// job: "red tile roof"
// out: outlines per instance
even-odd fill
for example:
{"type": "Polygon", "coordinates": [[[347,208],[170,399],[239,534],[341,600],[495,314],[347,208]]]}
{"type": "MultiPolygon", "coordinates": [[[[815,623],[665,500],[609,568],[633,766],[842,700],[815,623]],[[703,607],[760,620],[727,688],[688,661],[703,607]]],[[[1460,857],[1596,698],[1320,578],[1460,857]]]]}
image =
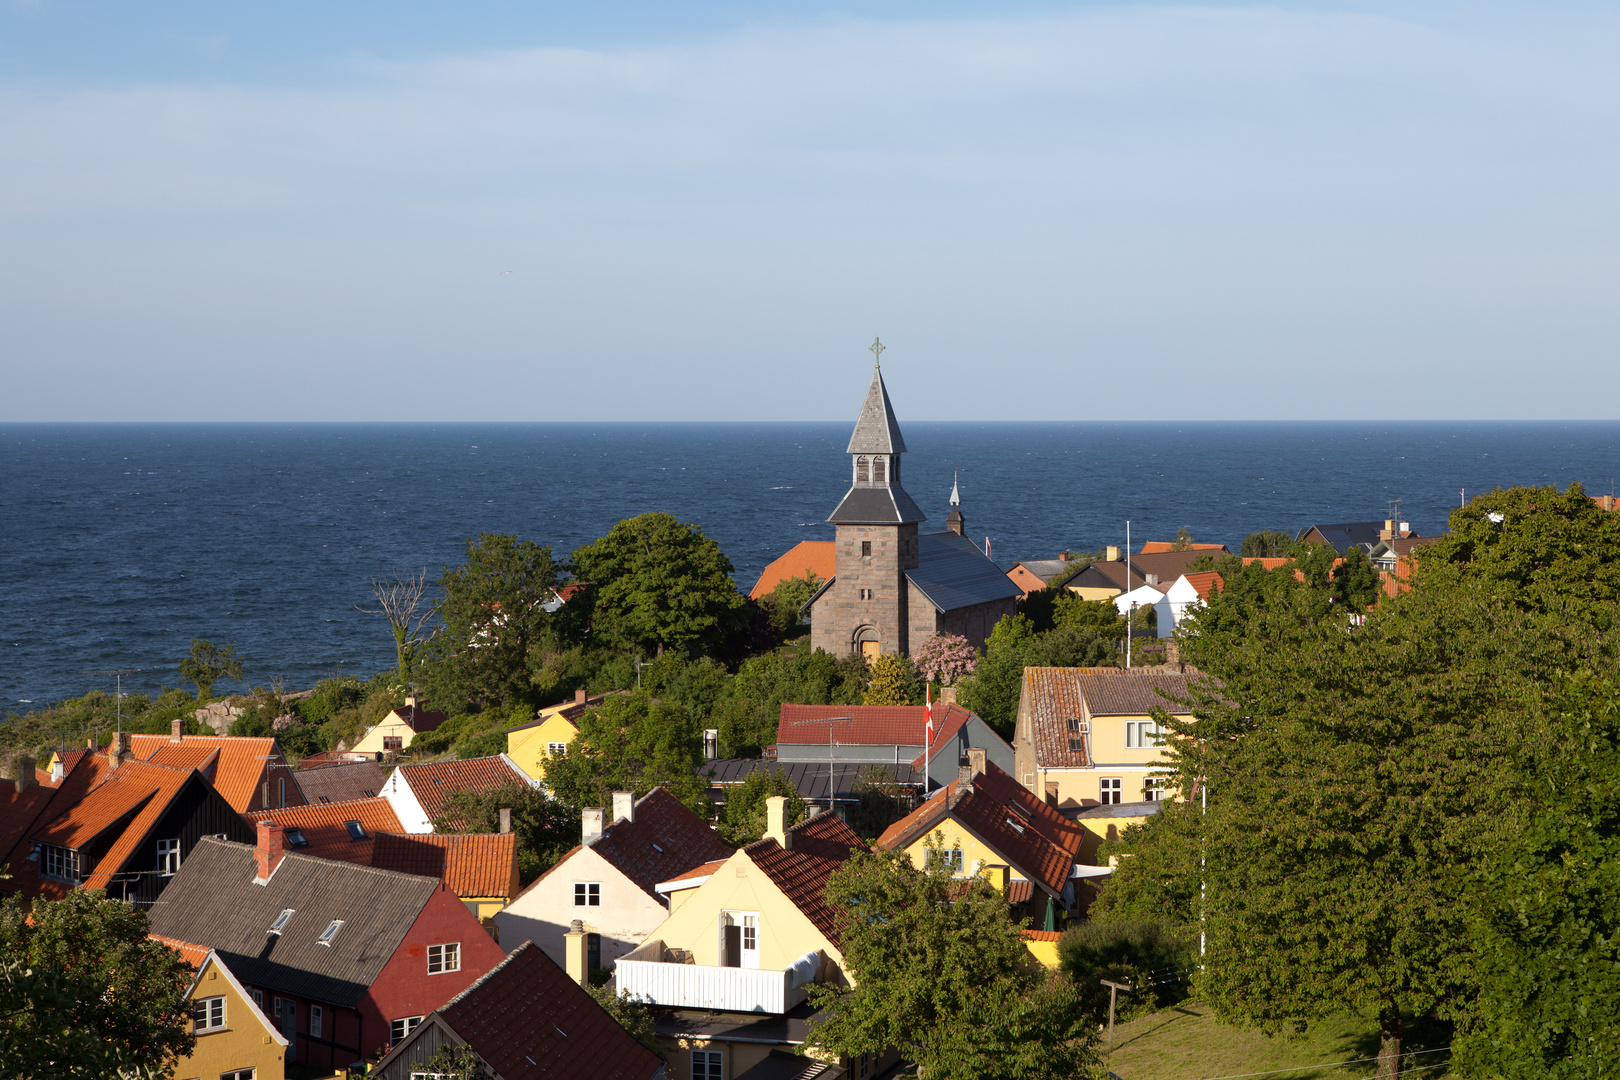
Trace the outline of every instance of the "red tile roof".
{"type": "Polygon", "coordinates": [[[388,718],[404,724],[415,733],[422,733],[434,731],[450,718],[447,714],[432,710],[423,705],[415,703],[408,703],[391,711],[388,718]]]}
{"type": "Polygon", "coordinates": [[[15,847],[32,828],[53,798],[56,788],[36,783],[19,794],[13,781],[0,780],[0,862],[15,847]]]}
{"type": "Polygon", "coordinates": [[[812,572],[819,582],[825,582],[836,575],[836,546],[834,541],[801,541],[786,553],[767,565],[749,595],[750,599],[757,600],[771,593],[783,581],[793,578],[801,578],[812,572]]]}
{"type": "Polygon", "coordinates": [[[734,850],[707,823],[662,787],[658,787],[636,802],[633,821],[621,820],[604,830],[604,834],[590,845],[593,852],[612,865],[654,899],[660,899],[655,889],[656,885],[701,863],[730,857],[734,850]]]}
{"type": "Polygon", "coordinates": [[[841,745],[924,745],[924,706],[907,706],[801,705],[784,703],[780,709],[777,744],[807,744],[827,746],[830,738],[841,745]],[[830,722],[837,717],[851,717],[847,722],[830,722]]]}
{"type": "Polygon", "coordinates": [[[1200,598],[1207,601],[1212,591],[1224,591],[1224,580],[1219,573],[1211,571],[1183,575],[1196,591],[1200,598]]]}
{"type": "MultiPolygon", "coordinates": [[[[261,794],[261,785],[267,770],[278,763],[285,768],[286,763],[274,737],[186,736],[176,745],[168,735],[135,734],[130,737],[132,754],[144,761],[168,747],[211,748],[219,750],[219,759],[211,780],[214,787],[239,814],[255,807],[261,794]]],[[[289,801],[303,802],[296,783],[288,782],[289,801]]]]}
{"type": "Polygon", "coordinates": [[[954,780],[925,804],[888,828],[876,843],[885,850],[903,850],[950,820],[969,830],[1027,879],[1041,883],[1054,895],[1062,894],[1084,840],[1085,832],[990,762],[985,772],[974,777],[967,787],[954,780]]]}
{"type": "Polygon", "coordinates": [[[1226,545],[1219,543],[1191,543],[1182,548],[1177,548],[1174,542],[1160,541],[1145,541],[1138,554],[1157,554],[1180,550],[1193,551],[1226,551],[1226,545]]]}
{"type": "Polygon", "coordinates": [[[1021,929],[1020,934],[1026,941],[1057,942],[1064,936],[1062,931],[1049,931],[1029,929],[1021,929]]]}
{"type": "Polygon", "coordinates": [[[386,833],[376,837],[371,864],[377,868],[438,878],[461,898],[513,898],[519,890],[516,842],[516,834],[443,834],[409,835],[386,833]]]}
{"type": "Polygon", "coordinates": [[[148,934],[149,939],[162,943],[177,951],[193,970],[199,969],[206,960],[211,951],[210,947],[183,941],[156,934],[148,934]]]}
{"type": "Polygon", "coordinates": [[[1023,711],[1027,709],[1036,764],[1043,768],[1088,768],[1091,764],[1088,754],[1088,740],[1082,729],[1084,712],[1074,668],[1026,667],[1023,674],[1023,711]]]}
{"type": "MultiPolygon", "coordinates": [[[[436,822],[444,815],[448,797],[462,791],[487,791],[513,784],[529,786],[529,778],[500,755],[458,761],[399,766],[399,771],[419,802],[429,820],[436,822]]],[[[446,824],[453,829],[465,828],[466,822],[446,818],[446,824]]]]}
{"type": "Polygon", "coordinates": [[[1033,898],[1033,883],[1027,880],[1014,880],[1009,882],[1005,896],[1009,906],[1021,906],[1029,904],[1033,898]]]}
{"type": "Polygon", "coordinates": [[[252,827],[261,821],[269,821],[288,829],[298,829],[308,842],[307,846],[295,847],[289,841],[287,849],[322,858],[361,865],[372,865],[375,841],[379,834],[402,832],[402,827],[388,800],[377,798],[256,811],[242,815],[252,827]],[[364,836],[357,840],[352,837],[346,824],[350,821],[358,822],[364,836]]]}
{"type": "Polygon", "coordinates": [[[177,768],[196,768],[208,778],[213,776],[218,763],[219,751],[218,747],[181,745],[166,745],[144,759],[149,763],[177,768]]]}
{"type": "Polygon", "coordinates": [[[857,850],[867,850],[866,844],[835,814],[823,813],[790,828],[792,847],[784,850],[773,838],[766,838],[749,845],[744,850],[750,859],[823,934],[834,946],[841,942],[838,915],[826,902],[824,893],[829,877],[857,850]]]}
{"type": "Polygon", "coordinates": [[[679,882],[691,881],[696,883],[710,876],[726,863],[727,859],[718,859],[703,863],[683,873],[678,874],[658,884],[667,887],[679,882]]]}
{"type": "Polygon", "coordinates": [[[436,1014],[497,1073],[508,1080],[551,1080],[556,1077],[583,1080],[649,1080],[664,1069],[663,1061],[634,1038],[531,941],[526,941],[485,975],[438,1010],[436,1014]]]}

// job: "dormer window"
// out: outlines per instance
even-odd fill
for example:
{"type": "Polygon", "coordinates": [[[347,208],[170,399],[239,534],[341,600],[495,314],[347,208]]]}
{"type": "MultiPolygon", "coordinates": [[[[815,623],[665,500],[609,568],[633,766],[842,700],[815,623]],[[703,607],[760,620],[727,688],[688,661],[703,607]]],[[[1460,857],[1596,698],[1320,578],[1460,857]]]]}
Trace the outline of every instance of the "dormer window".
{"type": "Polygon", "coordinates": [[[295,914],[295,909],[284,909],[276,918],[268,929],[266,933],[280,935],[294,914],[295,914]]]}
{"type": "Polygon", "coordinates": [[[856,483],[868,483],[871,479],[870,459],[865,456],[858,456],[855,461],[856,483]]]}

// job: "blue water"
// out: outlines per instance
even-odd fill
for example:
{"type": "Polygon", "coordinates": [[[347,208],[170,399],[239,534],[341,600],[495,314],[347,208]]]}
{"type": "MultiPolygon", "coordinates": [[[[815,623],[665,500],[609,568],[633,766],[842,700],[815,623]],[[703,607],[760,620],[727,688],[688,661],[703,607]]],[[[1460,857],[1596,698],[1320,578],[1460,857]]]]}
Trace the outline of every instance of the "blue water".
{"type": "MultiPolygon", "coordinates": [[[[5,612],[0,658],[0,709],[56,700],[108,682],[87,669],[139,668],[125,686],[149,692],[178,682],[174,666],[193,636],[237,643],[251,683],[282,675],[295,687],[337,671],[367,674],[393,664],[393,643],[380,617],[361,613],[371,576],[459,562],[466,538],[484,531],[508,531],[568,553],[630,515],[660,509],[701,526],[727,553],[745,590],[768,561],[800,540],[832,537],[825,519],[847,487],[849,422],[751,424],[0,425],[0,590],[5,612]]],[[[907,441],[904,486],[941,529],[954,468],[959,470],[969,534],[980,543],[988,534],[998,563],[1123,542],[1127,518],[1135,540],[1169,538],[1183,525],[1199,540],[1237,544],[1253,530],[1382,517],[1390,499],[1401,499],[1401,517],[1425,534],[1441,531],[1462,487],[1475,494],[1497,485],[1583,482],[1592,493],[1609,491],[1620,470],[1620,423],[930,423],[902,421],[907,441]]]]}

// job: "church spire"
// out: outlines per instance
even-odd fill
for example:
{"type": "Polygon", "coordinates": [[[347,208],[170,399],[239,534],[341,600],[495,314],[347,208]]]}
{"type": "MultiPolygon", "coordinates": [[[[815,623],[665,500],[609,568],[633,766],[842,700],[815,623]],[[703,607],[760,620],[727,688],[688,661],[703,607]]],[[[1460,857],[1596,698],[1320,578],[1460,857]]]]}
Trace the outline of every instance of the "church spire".
{"type": "Polygon", "coordinates": [[[965,535],[965,520],[960,508],[961,501],[955,471],[953,469],[953,486],[950,498],[950,510],[946,519],[946,531],[960,535],[965,535]]]}
{"type": "Polygon", "coordinates": [[[953,486],[949,501],[952,507],[959,507],[961,502],[957,480],[957,472],[953,469],[953,486]]]}
{"type": "MultiPolygon", "coordinates": [[[[835,523],[912,523],[927,520],[900,484],[901,458],[906,448],[886,390],[880,367],[875,366],[867,393],[862,405],[846,452],[852,457],[853,485],[829,520],[835,523]]],[[[885,348],[875,339],[871,350],[877,358],[885,348]]]]}
{"type": "Polygon", "coordinates": [[[873,376],[846,453],[855,454],[901,454],[907,451],[892,409],[880,369],[874,368],[873,376]]]}

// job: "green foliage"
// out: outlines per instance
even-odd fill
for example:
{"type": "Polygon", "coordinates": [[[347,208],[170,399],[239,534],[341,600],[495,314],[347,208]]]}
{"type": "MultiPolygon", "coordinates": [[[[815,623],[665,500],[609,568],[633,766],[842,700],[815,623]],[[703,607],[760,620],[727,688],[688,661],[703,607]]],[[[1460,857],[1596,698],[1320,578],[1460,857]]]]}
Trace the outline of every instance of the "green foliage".
{"type": "Polygon", "coordinates": [[[869,706],[902,706],[921,703],[923,695],[922,685],[910,660],[903,656],[893,653],[876,656],[870,663],[870,677],[863,699],[863,704],[869,706]]]}
{"type": "Polygon", "coordinates": [[[543,606],[552,599],[560,578],[549,547],[506,534],[484,533],[476,540],[468,539],[466,563],[443,571],[439,583],[443,595],[436,609],[444,627],[423,649],[427,698],[446,711],[472,711],[494,708],[504,711],[517,703],[535,707],[545,696],[540,677],[547,648],[558,643],[551,617],[543,606]]]}
{"type": "Polygon", "coordinates": [[[223,678],[240,679],[242,674],[242,663],[236,656],[234,643],[220,646],[196,637],[191,643],[190,654],[179,662],[178,668],[181,678],[197,686],[197,701],[199,705],[206,703],[214,684],[223,678]]]}
{"type": "Polygon", "coordinates": [[[1123,638],[1117,614],[1109,629],[1096,629],[1094,610],[1088,605],[1074,623],[1065,624],[1045,633],[1038,633],[1029,619],[1021,615],[1005,616],[997,623],[972,674],[959,680],[959,702],[979,715],[1004,738],[1011,738],[1022,684],[1023,669],[1027,666],[1112,666],[1118,663],[1118,641],[1123,638]]]}
{"type": "Polygon", "coordinates": [[[731,579],[732,565],[715,542],[707,538],[696,525],[680,523],[670,514],[654,512],[619,522],[605,537],[572,553],[579,578],[592,584],[595,630],[606,640],[627,648],[660,653],[671,647],[685,650],[718,648],[729,635],[744,629],[745,600],[731,579]]]}
{"type": "Polygon", "coordinates": [[[1240,546],[1240,556],[1248,558],[1261,557],[1288,557],[1293,554],[1297,543],[1289,533],[1274,530],[1263,530],[1247,535],[1240,546]]]}
{"type": "Polygon", "coordinates": [[[773,635],[779,639],[786,639],[800,635],[807,630],[808,624],[801,614],[801,610],[822,583],[813,572],[808,572],[802,577],[784,579],[761,601],[768,618],[768,624],[773,635]]]}
{"type": "Polygon", "coordinates": [[[1180,527],[1171,545],[1173,551],[1184,551],[1190,549],[1196,542],[1195,538],[1187,527],[1180,527]]]}
{"type": "Polygon", "coordinates": [[[1379,596],[1379,580],[1377,571],[1360,547],[1352,547],[1345,555],[1341,564],[1333,568],[1331,594],[1334,602],[1353,610],[1365,609],[1375,603],[1379,596]]]}
{"type": "Polygon", "coordinates": [[[146,914],[97,890],[77,890],[60,901],[8,899],[0,908],[0,1059],[8,1076],[35,1078],[96,1078],[145,1070],[167,1075],[178,1057],[191,1052],[195,1044],[185,997],[193,973],[177,952],[147,937],[146,914]]]}
{"type": "Polygon", "coordinates": [[[1185,999],[1198,957],[1196,937],[1146,918],[1125,921],[1087,922],[1068,929],[1057,944],[1061,970],[1074,982],[1084,1014],[1094,1023],[1107,1022],[1110,992],[1100,979],[1134,986],[1132,993],[1118,997],[1116,1017],[1126,1019],[1143,1015],[1185,999]]]}
{"type": "Polygon", "coordinates": [[[862,701],[869,672],[867,663],[859,656],[834,657],[822,650],[811,650],[806,640],[792,647],[775,650],[747,660],[739,668],[731,684],[731,696],[717,701],[706,726],[718,729],[721,757],[758,757],[765,747],[776,741],[781,703],[822,704],[856,704],[862,701]]]}
{"type": "Polygon", "coordinates": [[[633,791],[638,798],[660,785],[701,816],[709,817],[707,785],[702,776],[701,728],[686,708],[675,704],[655,701],[643,692],[611,697],[602,706],[587,710],[579,722],[580,731],[566,755],[545,760],[545,782],[555,798],[574,807],[609,807],[613,791],[633,791]]]}
{"type": "Polygon", "coordinates": [[[669,1053],[658,1041],[656,1033],[656,1014],[653,1008],[633,1000],[627,992],[615,995],[607,986],[594,984],[586,988],[594,1000],[632,1036],[645,1047],[666,1061],[669,1053]]]}
{"type": "Polygon", "coordinates": [[[508,740],[506,731],[497,729],[485,731],[459,742],[455,747],[457,759],[464,760],[492,756],[506,752],[508,740]]]}
{"type": "Polygon", "coordinates": [[[898,1048],[932,1080],[1000,1080],[1006,1078],[1086,1077],[1100,1074],[1092,1029],[1081,1020],[1074,988],[1032,964],[1002,897],[980,878],[955,879],[946,872],[922,872],[901,852],[857,852],[831,877],[825,894],[839,917],[845,965],[856,988],[814,987],[811,1002],[825,1013],[809,1034],[808,1046],[852,1056],[898,1048]]]}
{"type": "Polygon", "coordinates": [[[1197,927],[1199,916],[1199,868],[1201,828],[1198,802],[1190,800],[1173,800],[1163,803],[1158,812],[1127,828],[1119,838],[1102,846],[1100,856],[1121,856],[1113,872],[1103,883],[1088,913],[1090,920],[1100,923],[1151,920],[1179,930],[1197,927]]]}
{"type": "Polygon", "coordinates": [[[653,697],[683,705],[700,718],[708,716],[717,702],[730,693],[732,677],[722,665],[707,657],[690,660],[681,652],[667,652],[642,669],[642,688],[653,697]]]}
{"type": "Polygon", "coordinates": [[[891,825],[909,812],[909,798],[897,781],[891,767],[873,766],[862,770],[853,783],[853,789],[859,800],[848,812],[846,821],[861,838],[871,840],[879,836],[891,825]]]}
{"type": "Polygon", "coordinates": [[[719,834],[728,843],[739,848],[762,838],[767,826],[767,798],[780,795],[788,800],[785,809],[785,823],[792,825],[804,819],[806,804],[795,785],[773,766],[768,769],[755,769],[742,784],[732,787],[726,794],[726,801],[718,828],[719,834]]]}
{"type": "Polygon", "coordinates": [[[420,1075],[424,1072],[438,1080],[483,1080],[494,1075],[478,1054],[468,1046],[440,1045],[428,1062],[413,1062],[412,1075],[420,1075]]]}
{"type": "Polygon", "coordinates": [[[580,841],[580,820],[578,808],[550,798],[542,791],[524,784],[515,783],[483,791],[462,791],[453,793],[445,800],[443,818],[434,823],[437,832],[494,833],[499,830],[499,810],[511,809],[512,830],[515,835],[520,879],[525,886],[546,871],[580,841]]]}
{"type": "Polygon", "coordinates": [[[1479,988],[1475,1006],[1456,1042],[1456,1060],[1467,1075],[1562,1080],[1607,1075],[1620,1051],[1620,1032],[1611,1005],[1620,998],[1620,733],[1620,702],[1614,681],[1581,676],[1566,684],[1542,739],[1513,747],[1516,778],[1510,812],[1504,818],[1500,844],[1491,846],[1476,896],[1478,909],[1472,933],[1477,955],[1473,974],[1479,988]]]}

